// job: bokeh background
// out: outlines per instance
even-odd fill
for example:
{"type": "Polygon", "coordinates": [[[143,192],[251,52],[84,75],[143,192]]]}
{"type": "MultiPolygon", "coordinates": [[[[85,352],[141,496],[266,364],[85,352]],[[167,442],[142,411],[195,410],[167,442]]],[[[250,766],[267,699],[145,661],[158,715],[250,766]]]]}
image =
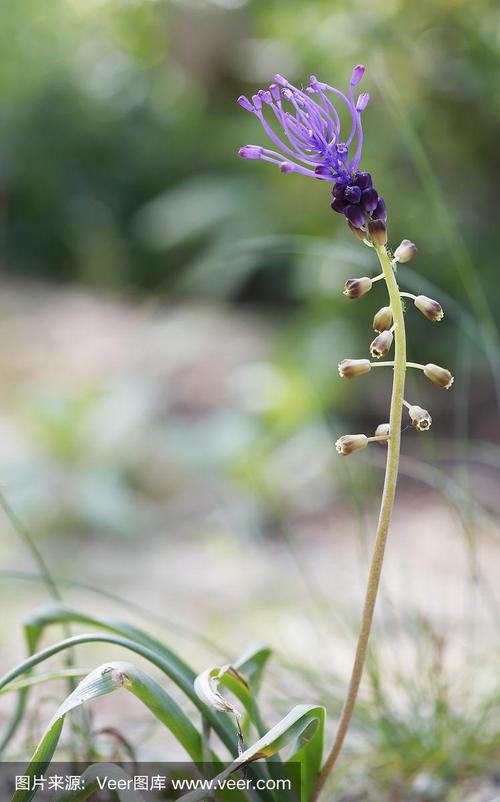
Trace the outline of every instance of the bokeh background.
{"type": "MultiPolygon", "coordinates": [[[[271,718],[299,701],[320,700],[328,705],[332,729],[352,656],[382,480],[385,448],[376,446],[347,461],[335,456],[333,442],[343,432],[370,431],[387,419],[391,377],[381,369],[353,383],[339,381],[336,365],[343,356],[366,356],[373,313],[386,302],[379,284],[365,299],[350,303],[340,293],[345,279],[375,270],[372,257],[330,210],[327,186],[237,158],[240,145],[264,141],[256,119],[234,104],[239,93],[252,94],[278,71],[300,84],[312,73],[342,87],[359,61],[367,66],[363,87],[373,98],[364,116],[365,146],[362,167],[372,173],[389,206],[391,243],[409,236],[420,248],[415,260],[399,269],[402,286],[441,300],[447,313],[443,324],[432,325],[411,308],[407,312],[411,359],[447,365],[457,377],[451,392],[440,392],[419,374],[408,376],[408,397],[432,411],[432,433],[405,432],[400,488],[369,669],[347,752],[335,782],[336,799],[405,800],[450,799],[488,801],[499,794],[500,732],[498,711],[500,391],[498,236],[500,9],[493,0],[351,0],[177,0],[28,0],[3,4],[0,32],[0,375],[0,490],[30,531],[69,604],[146,620],[200,670],[260,639],[277,650],[266,693],[271,718]]],[[[26,542],[4,517],[0,532],[1,668],[6,669],[23,655],[22,621],[48,599],[26,542]]],[[[148,756],[158,747],[138,707],[104,705],[95,713],[104,724],[122,727],[148,756]]],[[[46,695],[27,730],[28,746],[49,716],[55,693],[46,695]]],[[[89,648],[81,663],[97,664],[89,648]]]]}

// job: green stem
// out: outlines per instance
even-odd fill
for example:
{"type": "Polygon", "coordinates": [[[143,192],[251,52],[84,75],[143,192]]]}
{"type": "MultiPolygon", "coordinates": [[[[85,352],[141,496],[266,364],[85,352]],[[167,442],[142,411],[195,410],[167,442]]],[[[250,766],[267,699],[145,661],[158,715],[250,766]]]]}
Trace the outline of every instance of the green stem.
{"type": "Polygon", "coordinates": [[[374,549],[368,579],[361,626],[349,686],[334,741],[309,801],[316,802],[330,774],[341,751],[354,709],[362,677],[379,585],[390,520],[394,502],[398,474],[401,433],[401,426],[406,368],[406,341],[404,315],[399,289],[389,255],[385,247],[374,245],[383,271],[388,291],[395,327],[395,352],[392,393],[390,412],[390,429],[384,486],[374,549]]]}

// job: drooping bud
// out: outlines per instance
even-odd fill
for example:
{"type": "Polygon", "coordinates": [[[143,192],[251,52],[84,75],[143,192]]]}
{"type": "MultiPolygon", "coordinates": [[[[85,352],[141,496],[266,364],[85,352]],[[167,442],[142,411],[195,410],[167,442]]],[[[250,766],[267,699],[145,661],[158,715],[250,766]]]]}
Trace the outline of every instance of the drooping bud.
{"type": "Polygon", "coordinates": [[[385,306],[380,309],[375,315],[373,321],[373,327],[374,331],[378,332],[382,332],[387,330],[391,328],[393,320],[392,310],[390,306],[385,306]]]}
{"type": "Polygon", "coordinates": [[[393,342],[393,334],[389,331],[382,331],[373,341],[370,346],[370,352],[373,358],[379,359],[389,353],[393,342]]]}
{"type": "Polygon", "coordinates": [[[338,365],[339,374],[341,378],[353,378],[365,374],[371,370],[371,365],[369,359],[343,359],[338,365]]]}
{"type": "Polygon", "coordinates": [[[368,438],[363,434],[359,434],[355,435],[344,435],[337,440],[335,444],[337,452],[342,455],[348,455],[358,450],[366,448],[368,444],[368,438]]]}
{"type": "Polygon", "coordinates": [[[428,411],[417,405],[411,405],[408,410],[412,426],[419,431],[427,431],[431,427],[432,419],[428,411]]]}
{"type": "MultiPolygon", "coordinates": [[[[360,241],[364,242],[366,238],[367,234],[366,233],[363,229],[355,227],[349,220],[347,220],[348,226],[351,231],[360,241]]],[[[333,209],[333,202],[332,204],[331,203],[333,209]]]]}
{"type": "Polygon", "coordinates": [[[405,263],[410,261],[416,253],[417,249],[414,243],[407,239],[403,239],[399,246],[396,249],[393,256],[395,261],[402,263],[405,263]]]}
{"type": "Polygon", "coordinates": [[[368,188],[372,186],[372,180],[371,175],[367,172],[358,172],[355,178],[356,183],[362,190],[368,188]]]}
{"type": "Polygon", "coordinates": [[[368,277],[362,277],[360,278],[352,278],[347,280],[344,287],[343,294],[350,299],[356,299],[369,292],[372,288],[372,280],[368,277]]]}
{"type": "Polygon", "coordinates": [[[414,303],[415,307],[431,321],[440,321],[445,315],[440,303],[423,295],[420,295],[415,298],[414,303]]]}
{"type": "Polygon", "coordinates": [[[372,212],[376,207],[378,203],[378,192],[372,187],[363,190],[361,201],[364,210],[368,212],[372,212]]]}
{"type": "Polygon", "coordinates": [[[425,376],[438,386],[444,389],[448,389],[453,385],[454,378],[449,370],[431,363],[425,365],[424,371],[425,376]]]}
{"type": "Polygon", "coordinates": [[[373,242],[379,245],[385,245],[387,242],[387,230],[385,222],[382,220],[377,219],[369,222],[368,225],[368,229],[372,242],[373,242]]]}
{"type": "Polygon", "coordinates": [[[360,228],[365,224],[365,215],[360,205],[350,204],[344,208],[344,213],[347,218],[355,227],[360,228]]]}
{"type": "Polygon", "coordinates": [[[376,208],[372,214],[372,220],[381,220],[386,223],[387,221],[387,207],[383,198],[379,196],[379,200],[376,208]]]}
{"type": "Polygon", "coordinates": [[[353,204],[357,204],[361,199],[362,194],[362,190],[358,186],[354,185],[348,185],[345,189],[344,193],[346,200],[353,204]]]}
{"type": "Polygon", "coordinates": [[[378,424],[374,436],[378,438],[385,438],[388,440],[390,436],[390,424],[388,423],[378,424]]]}
{"type": "Polygon", "coordinates": [[[350,83],[351,86],[356,86],[361,81],[365,71],[364,65],[359,64],[354,67],[351,78],[350,83]]]}

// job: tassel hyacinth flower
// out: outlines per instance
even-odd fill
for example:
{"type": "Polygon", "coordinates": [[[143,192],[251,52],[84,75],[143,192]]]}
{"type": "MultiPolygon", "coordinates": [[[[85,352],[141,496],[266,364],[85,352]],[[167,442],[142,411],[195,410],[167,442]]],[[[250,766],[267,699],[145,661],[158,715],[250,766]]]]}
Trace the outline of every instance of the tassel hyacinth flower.
{"type": "Polygon", "coordinates": [[[358,64],[352,71],[347,94],[313,76],[305,89],[299,89],[277,74],[268,89],[258,91],[251,100],[241,95],[238,104],[255,115],[272,144],[272,150],[260,145],[246,145],[239,150],[240,157],[273,163],[285,174],[295,173],[332,184],[331,209],[345,217],[348,227],[355,237],[375,251],[382,271],[378,275],[349,279],[345,284],[344,293],[350,300],[359,299],[371,290],[375,281],[384,280],[389,299],[373,318],[373,328],[378,334],[369,347],[371,358],[343,359],[338,366],[340,378],[354,378],[371,372],[374,367],[392,367],[392,391],[389,422],[380,424],[371,438],[363,434],[341,436],[336,443],[337,453],[346,456],[365,449],[373,441],[387,444],[385,478],[374,549],[370,567],[360,632],[348,689],[333,744],[328,753],[309,802],[317,800],[342,748],[356,701],[365,662],[398,476],[403,407],[407,407],[412,427],[419,432],[428,431],[432,422],[431,415],[423,408],[404,400],[405,376],[408,368],[420,369],[428,379],[440,388],[450,389],[454,378],[448,370],[432,363],[422,364],[407,361],[404,298],[410,298],[418,310],[431,321],[440,321],[445,313],[438,302],[423,296],[400,291],[396,273],[397,267],[410,261],[418,250],[412,240],[404,239],[393,252],[387,247],[387,208],[384,199],[374,186],[371,174],[361,169],[363,139],[362,116],[370,100],[368,93],[362,92],[355,97],[355,91],[366,69],[358,64]],[[347,113],[349,123],[345,132],[340,123],[340,110],[347,113]],[[394,346],[394,361],[380,361],[394,346]]]}

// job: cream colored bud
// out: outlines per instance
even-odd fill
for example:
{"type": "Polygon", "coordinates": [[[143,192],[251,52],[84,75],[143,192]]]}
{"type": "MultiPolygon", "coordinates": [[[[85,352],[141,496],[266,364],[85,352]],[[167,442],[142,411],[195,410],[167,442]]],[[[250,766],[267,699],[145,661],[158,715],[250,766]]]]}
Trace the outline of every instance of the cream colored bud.
{"type": "Polygon", "coordinates": [[[417,249],[414,243],[407,239],[404,239],[396,249],[393,256],[396,261],[401,263],[405,263],[410,261],[416,253],[417,249]]]}
{"type": "Polygon", "coordinates": [[[371,370],[371,365],[369,359],[343,359],[338,366],[339,374],[341,378],[353,378],[365,374],[371,370]]]}
{"type": "Polygon", "coordinates": [[[440,303],[423,295],[420,295],[415,298],[414,303],[415,307],[431,321],[440,321],[445,315],[440,303]]]}
{"type": "Polygon", "coordinates": [[[427,431],[431,427],[432,419],[428,411],[417,405],[411,405],[408,410],[412,426],[419,431],[427,431]]]}
{"type": "Polygon", "coordinates": [[[448,389],[452,386],[454,379],[450,371],[446,369],[431,363],[425,365],[424,370],[424,375],[440,388],[448,389]]]}
{"type": "Polygon", "coordinates": [[[389,439],[390,435],[390,423],[383,423],[378,425],[375,431],[374,436],[377,438],[384,438],[389,439]]]}
{"type": "Polygon", "coordinates": [[[363,434],[358,434],[354,435],[344,435],[337,440],[335,445],[338,453],[342,455],[348,455],[358,450],[363,449],[368,445],[368,438],[363,434]]]}
{"type": "Polygon", "coordinates": [[[372,288],[372,280],[368,277],[362,277],[360,278],[354,278],[348,279],[345,283],[343,294],[350,299],[356,299],[369,292],[372,288]]]}
{"type": "Polygon", "coordinates": [[[393,334],[389,331],[382,331],[372,342],[370,346],[370,352],[372,357],[379,359],[389,353],[393,342],[393,334]]]}
{"type": "Polygon", "coordinates": [[[375,315],[373,321],[373,327],[374,331],[378,332],[382,332],[387,330],[391,328],[393,320],[392,310],[390,306],[385,306],[380,309],[375,315]]]}
{"type": "Polygon", "coordinates": [[[385,222],[379,219],[369,221],[368,225],[368,229],[372,242],[379,245],[385,245],[387,242],[387,228],[385,222]]]}

